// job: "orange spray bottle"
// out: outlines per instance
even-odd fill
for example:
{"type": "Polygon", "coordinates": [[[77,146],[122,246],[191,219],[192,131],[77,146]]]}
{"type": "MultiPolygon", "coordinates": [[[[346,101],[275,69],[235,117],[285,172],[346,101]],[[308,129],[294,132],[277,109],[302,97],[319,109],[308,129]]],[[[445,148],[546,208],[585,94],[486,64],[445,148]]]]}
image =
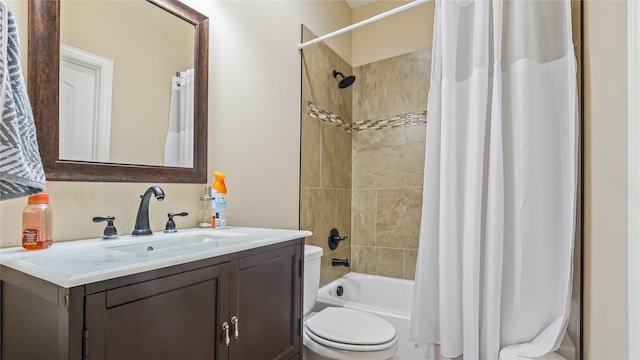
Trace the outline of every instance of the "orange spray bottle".
{"type": "Polygon", "coordinates": [[[227,202],[226,198],[227,194],[227,189],[224,180],[226,176],[224,173],[216,171],[213,172],[215,179],[212,188],[212,192],[211,196],[215,203],[216,215],[216,219],[215,228],[222,228],[226,227],[227,220],[226,218],[227,202]]]}

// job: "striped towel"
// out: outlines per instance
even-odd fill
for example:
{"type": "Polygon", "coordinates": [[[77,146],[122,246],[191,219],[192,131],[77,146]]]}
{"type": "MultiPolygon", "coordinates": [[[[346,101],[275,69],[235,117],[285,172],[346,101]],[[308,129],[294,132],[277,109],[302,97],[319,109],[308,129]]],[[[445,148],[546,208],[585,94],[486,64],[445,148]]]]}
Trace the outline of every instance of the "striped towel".
{"type": "Polygon", "coordinates": [[[27,196],[41,192],[45,189],[45,176],[38,148],[35,125],[32,111],[20,66],[18,34],[15,20],[11,11],[4,1],[0,0],[0,145],[0,200],[4,200],[27,196]]]}

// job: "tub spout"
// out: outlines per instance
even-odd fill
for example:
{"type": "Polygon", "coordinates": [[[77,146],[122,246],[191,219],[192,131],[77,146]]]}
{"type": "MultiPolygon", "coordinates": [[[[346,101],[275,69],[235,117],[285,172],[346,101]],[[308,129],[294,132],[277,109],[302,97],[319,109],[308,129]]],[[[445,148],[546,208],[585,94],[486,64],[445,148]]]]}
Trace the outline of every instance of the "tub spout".
{"type": "Polygon", "coordinates": [[[348,259],[339,259],[333,258],[331,263],[333,267],[334,266],[342,266],[349,267],[350,265],[348,259]]]}

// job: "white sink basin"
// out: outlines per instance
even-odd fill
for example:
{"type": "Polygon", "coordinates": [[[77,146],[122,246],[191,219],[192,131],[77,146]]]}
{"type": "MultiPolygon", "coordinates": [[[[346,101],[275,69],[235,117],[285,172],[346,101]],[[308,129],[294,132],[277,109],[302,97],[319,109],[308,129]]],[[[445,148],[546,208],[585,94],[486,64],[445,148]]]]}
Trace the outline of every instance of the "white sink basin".
{"type": "Polygon", "coordinates": [[[107,243],[100,245],[107,249],[135,255],[136,257],[157,258],[186,254],[241,244],[248,240],[242,237],[245,234],[231,233],[224,233],[212,234],[211,232],[195,233],[191,232],[183,234],[179,233],[155,235],[149,236],[131,237],[123,243],[121,242],[107,243]]]}

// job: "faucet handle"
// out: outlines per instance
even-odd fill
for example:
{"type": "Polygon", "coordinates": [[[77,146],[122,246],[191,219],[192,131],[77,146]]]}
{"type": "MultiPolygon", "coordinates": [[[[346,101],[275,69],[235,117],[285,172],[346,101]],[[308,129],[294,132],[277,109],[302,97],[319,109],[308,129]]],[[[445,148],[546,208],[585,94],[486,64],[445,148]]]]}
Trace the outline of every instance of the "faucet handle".
{"type": "Polygon", "coordinates": [[[118,238],[117,234],[117,230],[115,227],[113,221],[114,223],[115,217],[113,216],[109,216],[105,217],[94,217],[93,220],[94,223],[103,222],[107,221],[107,225],[104,230],[102,239],[105,240],[110,239],[114,239],[118,238]]]}
{"type": "Polygon", "coordinates": [[[168,218],[168,220],[165,226],[165,228],[164,232],[167,233],[177,232],[176,225],[173,219],[174,216],[188,216],[188,212],[175,213],[171,212],[167,214],[168,218]]]}
{"type": "Polygon", "coordinates": [[[336,228],[332,228],[329,235],[328,240],[328,245],[331,250],[335,250],[337,247],[340,241],[346,240],[349,236],[340,236],[339,232],[336,228]]]}

